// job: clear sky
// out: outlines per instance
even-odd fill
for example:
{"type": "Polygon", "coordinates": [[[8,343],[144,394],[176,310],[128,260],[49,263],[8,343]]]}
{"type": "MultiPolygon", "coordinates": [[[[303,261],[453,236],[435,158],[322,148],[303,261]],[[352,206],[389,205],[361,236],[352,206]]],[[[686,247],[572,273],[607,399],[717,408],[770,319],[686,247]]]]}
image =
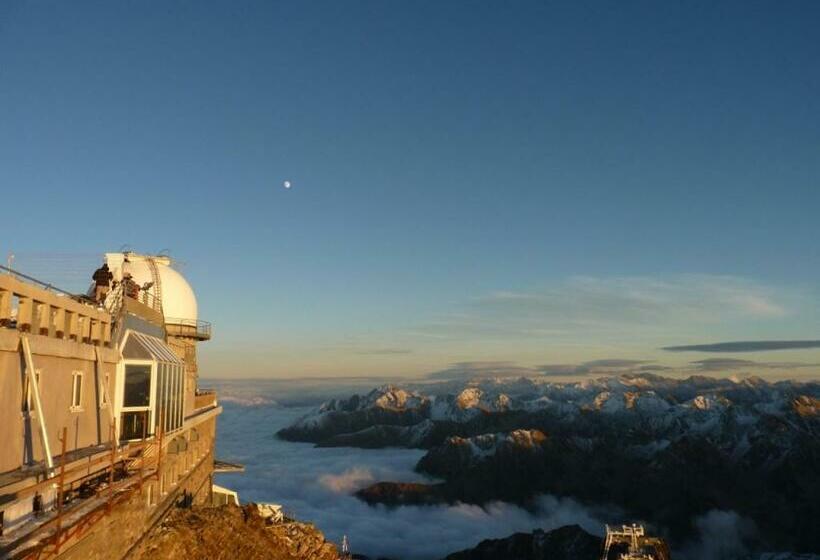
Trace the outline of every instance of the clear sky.
{"type": "MultiPolygon", "coordinates": [[[[820,339],[820,217],[820,4],[816,2],[735,2],[223,1],[68,2],[7,0],[0,5],[0,250],[20,256],[51,254],[55,263],[129,246],[144,253],[169,249],[198,293],[202,317],[215,323],[215,339],[202,347],[202,371],[211,376],[417,375],[460,362],[509,361],[528,366],[620,358],[686,363],[705,355],[662,352],[661,346],[739,340],[820,339]]],[[[817,350],[754,354],[755,361],[820,361],[817,350]]]]}

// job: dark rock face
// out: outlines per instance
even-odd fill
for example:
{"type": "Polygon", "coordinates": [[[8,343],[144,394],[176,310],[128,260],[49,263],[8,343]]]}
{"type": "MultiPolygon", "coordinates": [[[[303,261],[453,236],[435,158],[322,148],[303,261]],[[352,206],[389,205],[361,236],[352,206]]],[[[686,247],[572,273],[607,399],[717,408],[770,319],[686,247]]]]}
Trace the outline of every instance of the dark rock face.
{"type": "Polygon", "coordinates": [[[412,505],[433,505],[448,501],[442,490],[443,486],[414,483],[380,482],[367,487],[356,492],[356,496],[370,505],[381,504],[389,506],[412,505]]]}
{"type": "Polygon", "coordinates": [[[589,560],[597,560],[600,556],[602,548],[602,539],[589,534],[576,524],[559,528],[546,533],[539,530],[532,533],[517,533],[506,538],[483,541],[475,548],[454,553],[447,556],[446,560],[589,560]]]}

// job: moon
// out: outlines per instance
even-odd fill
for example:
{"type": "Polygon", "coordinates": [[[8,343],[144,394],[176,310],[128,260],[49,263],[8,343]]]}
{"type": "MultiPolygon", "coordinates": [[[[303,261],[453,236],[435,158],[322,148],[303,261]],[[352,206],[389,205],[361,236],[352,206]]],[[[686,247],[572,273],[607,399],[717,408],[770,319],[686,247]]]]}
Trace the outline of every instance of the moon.
{"type": "Polygon", "coordinates": [[[286,179],[283,183],[284,188],[286,189],[290,189],[292,185],[291,181],[287,180],[286,179]]]}

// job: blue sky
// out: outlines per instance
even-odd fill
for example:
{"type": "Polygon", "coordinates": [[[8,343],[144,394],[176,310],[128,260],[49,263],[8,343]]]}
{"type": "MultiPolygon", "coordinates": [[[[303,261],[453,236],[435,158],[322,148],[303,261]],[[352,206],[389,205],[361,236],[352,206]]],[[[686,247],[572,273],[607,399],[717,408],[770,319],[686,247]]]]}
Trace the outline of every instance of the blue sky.
{"type": "MultiPolygon", "coordinates": [[[[0,184],[4,229],[0,249],[32,262],[79,260],[126,245],[144,252],[170,249],[197,290],[203,318],[214,321],[217,337],[202,349],[203,369],[219,376],[420,374],[463,361],[512,361],[530,365],[610,358],[667,359],[660,346],[747,339],[820,338],[817,290],[820,193],[820,6],[814,2],[618,2],[76,2],[10,1],[0,5],[0,184]]],[[[816,352],[778,353],[777,360],[820,360],[816,352]]]]}

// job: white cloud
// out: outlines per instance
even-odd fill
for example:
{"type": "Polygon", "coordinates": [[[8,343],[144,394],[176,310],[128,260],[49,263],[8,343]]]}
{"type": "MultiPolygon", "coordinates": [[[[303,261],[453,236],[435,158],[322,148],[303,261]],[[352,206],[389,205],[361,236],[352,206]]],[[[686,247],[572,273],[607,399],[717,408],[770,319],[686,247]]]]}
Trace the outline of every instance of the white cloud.
{"type": "Polygon", "coordinates": [[[746,545],[749,540],[755,537],[757,530],[753,521],[742,517],[734,511],[718,510],[711,510],[693,520],[699,536],[679,553],[686,560],[731,560],[741,557],[748,551],[746,545]]]}
{"type": "Polygon", "coordinates": [[[363,467],[353,467],[340,474],[325,474],[320,476],[318,480],[321,485],[333,492],[337,494],[350,494],[355,491],[365,487],[376,481],[370,469],[363,467]]]}
{"type": "Polygon", "coordinates": [[[307,409],[302,408],[262,407],[245,407],[230,403],[220,418],[217,450],[220,458],[238,461],[246,466],[246,473],[218,475],[218,483],[237,490],[242,501],[282,503],[286,512],[302,520],[314,522],[330,540],[339,543],[345,534],[349,537],[354,552],[374,557],[382,556],[410,560],[429,560],[441,558],[454,551],[475,546],[483,539],[506,537],[515,532],[527,532],[538,528],[549,530],[568,524],[579,524],[587,530],[601,535],[604,522],[616,521],[606,509],[590,509],[569,498],[539,497],[535,514],[514,505],[500,502],[488,504],[485,508],[466,504],[447,506],[403,507],[391,509],[383,506],[371,507],[349,494],[356,489],[377,480],[429,481],[412,469],[424,452],[419,450],[395,449],[366,450],[345,448],[316,448],[309,444],[283,442],[272,436],[276,430],[289,424],[307,409]]]}

